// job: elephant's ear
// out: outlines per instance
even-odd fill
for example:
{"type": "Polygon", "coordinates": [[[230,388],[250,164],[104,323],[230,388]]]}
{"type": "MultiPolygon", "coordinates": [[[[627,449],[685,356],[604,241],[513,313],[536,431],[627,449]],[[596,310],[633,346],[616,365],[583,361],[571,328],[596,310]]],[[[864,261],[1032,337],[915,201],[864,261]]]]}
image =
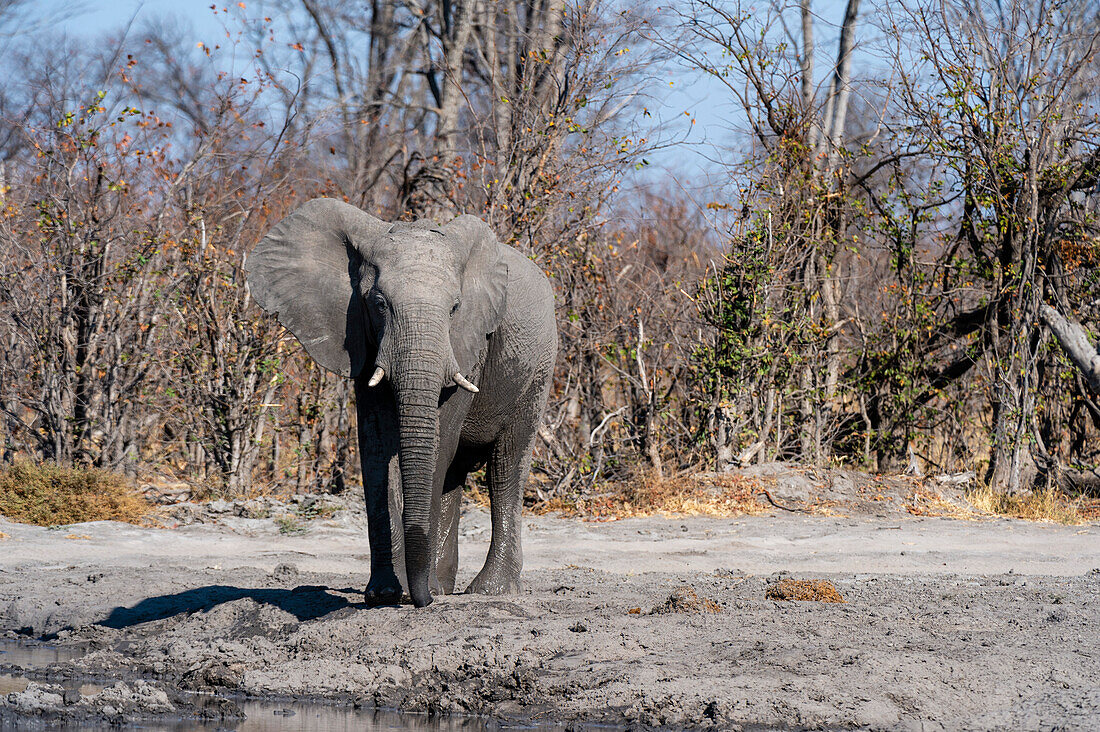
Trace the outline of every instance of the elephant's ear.
{"type": "Polygon", "coordinates": [[[442,227],[444,234],[454,245],[465,265],[461,281],[460,305],[452,320],[451,335],[452,348],[462,373],[470,373],[486,345],[486,337],[497,329],[505,313],[508,277],[508,268],[504,256],[504,249],[486,223],[472,215],[462,215],[442,227]]]}
{"type": "Polygon", "coordinates": [[[293,333],[319,365],[345,376],[356,376],[371,356],[365,333],[365,317],[358,293],[359,269],[364,251],[368,251],[372,242],[389,229],[389,225],[351,205],[332,199],[318,198],[305,203],[273,227],[255,248],[247,261],[248,283],[252,296],[262,308],[277,315],[279,322],[293,333]]]}

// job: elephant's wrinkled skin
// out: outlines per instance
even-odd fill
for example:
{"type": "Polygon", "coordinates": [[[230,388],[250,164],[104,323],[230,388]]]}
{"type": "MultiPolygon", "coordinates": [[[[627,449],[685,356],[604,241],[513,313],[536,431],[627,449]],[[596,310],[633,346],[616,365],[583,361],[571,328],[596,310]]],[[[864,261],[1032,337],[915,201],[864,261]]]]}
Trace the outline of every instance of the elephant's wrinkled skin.
{"type": "Polygon", "coordinates": [[[529,473],[533,442],[549,390],[557,346],[552,289],[542,272],[521,253],[499,243],[487,225],[473,216],[461,216],[438,228],[426,223],[386,223],[354,207],[332,199],[314,199],[280,221],[258,245],[248,261],[250,291],[261,307],[275,314],[323,367],[355,379],[360,450],[369,523],[371,578],[366,591],[368,603],[395,602],[406,589],[417,607],[431,603],[431,591],[453,593],[457,566],[457,536],[461,490],[468,472],[485,463],[491,504],[492,534],[488,558],[467,591],[496,594],[517,591],[521,566],[520,519],[523,489],[529,473]]]}

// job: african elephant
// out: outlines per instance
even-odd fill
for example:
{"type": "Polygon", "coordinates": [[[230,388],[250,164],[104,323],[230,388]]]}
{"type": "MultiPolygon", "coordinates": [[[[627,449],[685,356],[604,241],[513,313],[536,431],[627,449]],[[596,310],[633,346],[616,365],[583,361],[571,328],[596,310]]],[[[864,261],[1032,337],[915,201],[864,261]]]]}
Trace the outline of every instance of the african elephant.
{"type": "Polygon", "coordinates": [[[550,388],[557,346],[552,289],[540,269],[513,248],[500,244],[487,224],[467,214],[438,227],[428,222],[390,224],[338,200],[319,198],[302,205],[275,226],[257,246],[247,262],[249,290],[259,305],[276,316],[321,366],[355,380],[358,437],[368,518],[371,570],[365,598],[372,604],[395,602],[406,590],[418,608],[432,603],[432,592],[454,592],[461,493],[467,474],[483,464],[487,467],[492,533],[487,560],[467,591],[494,594],[518,591],[522,561],[520,524],[523,490],[529,474],[532,446],[550,388]]]}

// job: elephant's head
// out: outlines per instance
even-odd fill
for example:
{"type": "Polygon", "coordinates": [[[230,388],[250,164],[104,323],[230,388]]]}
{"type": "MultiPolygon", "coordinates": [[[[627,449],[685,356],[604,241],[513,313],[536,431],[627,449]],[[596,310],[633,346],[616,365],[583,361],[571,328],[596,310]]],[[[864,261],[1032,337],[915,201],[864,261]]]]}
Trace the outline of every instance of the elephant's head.
{"type": "Polygon", "coordinates": [[[438,407],[443,389],[459,387],[477,391],[467,379],[504,312],[508,273],[500,247],[488,226],[474,216],[461,216],[438,229],[421,223],[388,224],[350,205],[331,199],[315,199],[300,207],[274,227],[256,247],[248,262],[248,281],[253,298],[295,335],[315,360],[325,368],[349,377],[370,373],[371,387],[388,378],[397,402],[399,433],[399,456],[404,506],[402,517],[409,593],[417,607],[430,603],[429,576],[433,559],[431,542],[433,485],[438,439],[438,407]]]}

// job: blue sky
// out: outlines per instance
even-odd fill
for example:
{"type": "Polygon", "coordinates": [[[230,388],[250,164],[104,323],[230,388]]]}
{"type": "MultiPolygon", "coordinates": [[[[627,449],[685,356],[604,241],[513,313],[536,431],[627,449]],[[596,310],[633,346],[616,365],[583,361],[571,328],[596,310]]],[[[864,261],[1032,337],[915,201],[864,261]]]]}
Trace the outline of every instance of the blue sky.
{"type": "MultiPolygon", "coordinates": [[[[642,174],[647,178],[665,177],[675,186],[694,191],[713,190],[721,177],[713,160],[731,155],[730,148],[738,144],[739,118],[736,109],[724,87],[703,75],[670,69],[652,84],[653,103],[649,106],[656,119],[668,121],[670,137],[686,140],[687,145],[678,145],[649,156],[651,167],[642,174]]],[[[184,19],[194,35],[194,42],[216,43],[224,39],[223,16],[216,16],[210,7],[212,0],[112,0],[84,3],[74,12],[72,0],[37,0],[36,7],[55,14],[59,21],[55,26],[72,36],[95,35],[121,28],[132,19],[138,27],[145,21],[171,17],[184,19]]],[[[843,0],[818,0],[817,7],[820,18],[816,32],[819,54],[818,69],[822,68],[829,53],[835,52],[836,26],[843,14],[843,0]]],[[[263,3],[255,0],[248,4],[247,13],[260,12],[263,3]]],[[[235,11],[237,2],[233,0],[228,6],[235,11]]],[[[220,9],[228,4],[223,0],[217,4],[220,9]]]]}

